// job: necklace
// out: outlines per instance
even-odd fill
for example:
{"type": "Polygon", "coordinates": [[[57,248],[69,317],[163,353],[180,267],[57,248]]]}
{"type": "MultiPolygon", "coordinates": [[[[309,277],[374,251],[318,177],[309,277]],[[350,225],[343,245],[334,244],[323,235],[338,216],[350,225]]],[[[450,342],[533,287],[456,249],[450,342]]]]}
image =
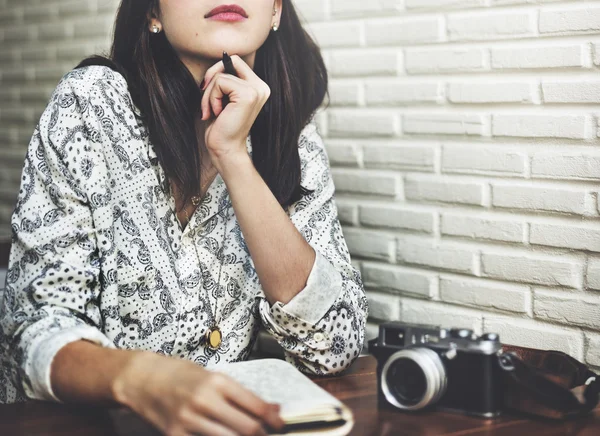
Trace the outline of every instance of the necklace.
{"type": "MultiPolygon", "coordinates": [[[[216,174],[212,176],[205,182],[206,183],[201,185],[200,193],[191,197],[191,202],[194,207],[197,207],[201,202],[203,193],[215,178],[216,174]]],[[[186,220],[185,226],[189,223],[190,219],[189,215],[185,206],[183,210],[186,220]]]]}
{"type": "MultiPolygon", "coordinates": [[[[223,256],[227,230],[227,224],[229,217],[229,211],[227,211],[227,217],[225,218],[223,238],[221,246],[217,253],[217,258],[220,263],[217,283],[216,287],[217,293],[215,299],[215,308],[212,314],[212,325],[206,332],[204,336],[205,343],[208,348],[216,352],[220,348],[222,341],[222,333],[219,326],[220,319],[217,318],[218,303],[217,300],[218,292],[220,288],[222,267],[223,265],[223,256]]],[[[195,252],[200,267],[200,260],[195,240],[193,242],[195,252]]],[[[184,210],[188,224],[190,220],[186,210],[184,210]]],[[[191,234],[193,239],[195,236],[195,229],[191,234]]],[[[209,297],[207,292],[207,303],[209,297]]],[[[192,199],[193,202],[194,197],[192,199]]],[[[210,302],[209,305],[210,310],[210,302]]]]}

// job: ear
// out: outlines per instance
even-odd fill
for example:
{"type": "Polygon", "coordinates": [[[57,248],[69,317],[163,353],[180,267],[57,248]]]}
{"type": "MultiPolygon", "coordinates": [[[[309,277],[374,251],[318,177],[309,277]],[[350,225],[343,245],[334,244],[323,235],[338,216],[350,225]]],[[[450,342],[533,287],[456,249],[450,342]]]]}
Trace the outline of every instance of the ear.
{"type": "Polygon", "coordinates": [[[273,9],[277,11],[273,17],[273,23],[277,24],[279,28],[281,21],[283,3],[283,0],[274,0],[274,2],[273,9]]]}
{"type": "Polygon", "coordinates": [[[162,24],[159,17],[160,17],[159,11],[158,9],[158,5],[154,5],[148,12],[147,17],[148,26],[150,29],[153,25],[157,25],[160,28],[162,28],[162,24]]]}

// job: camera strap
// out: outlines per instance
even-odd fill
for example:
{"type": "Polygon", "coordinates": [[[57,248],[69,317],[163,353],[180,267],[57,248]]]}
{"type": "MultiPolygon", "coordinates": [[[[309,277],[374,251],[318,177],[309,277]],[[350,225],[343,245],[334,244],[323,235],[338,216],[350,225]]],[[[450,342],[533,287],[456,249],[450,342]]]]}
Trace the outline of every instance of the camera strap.
{"type": "Polygon", "coordinates": [[[583,364],[565,353],[557,351],[546,351],[505,345],[502,352],[498,357],[504,384],[504,404],[506,408],[540,416],[558,419],[584,414],[595,408],[599,401],[600,387],[600,377],[591,371],[583,364]]]}

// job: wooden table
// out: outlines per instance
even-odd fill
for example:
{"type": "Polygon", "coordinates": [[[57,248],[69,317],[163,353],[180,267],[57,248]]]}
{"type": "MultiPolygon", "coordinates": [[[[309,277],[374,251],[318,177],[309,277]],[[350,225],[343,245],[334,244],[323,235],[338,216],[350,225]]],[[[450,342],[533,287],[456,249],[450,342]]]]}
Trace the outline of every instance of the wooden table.
{"type": "MultiPolygon", "coordinates": [[[[351,435],[370,436],[392,435],[447,436],[496,436],[533,435],[556,436],[561,435],[600,436],[600,407],[592,414],[584,418],[568,422],[554,422],[517,416],[507,415],[495,420],[484,420],[455,414],[434,412],[411,414],[377,409],[376,362],[372,356],[360,357],[347,373],[341,376],[314,380],[320,385],[352,408],[355,418],[355,425],[351,435]]],[[[0,405],[0,435],[14,436],[59,435],[65,436],[74,435],[94,436],[99,435],[158,435],[156,431],[132,413],[124,409],[85,408],[38,402],[0,405]]]]}

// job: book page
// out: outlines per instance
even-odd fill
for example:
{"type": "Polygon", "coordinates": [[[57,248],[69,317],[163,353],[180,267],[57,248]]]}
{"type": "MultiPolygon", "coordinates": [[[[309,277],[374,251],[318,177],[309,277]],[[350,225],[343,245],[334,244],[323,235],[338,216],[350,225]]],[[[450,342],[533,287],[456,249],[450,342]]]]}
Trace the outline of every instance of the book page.
{"type": "Polygon", "coordinates": [[[288,362],[277,359],[263,359],[225,364],[210,369],[227,375],[266,401],[281,404],[281,416],[290,416],[298,413],[307,414],[313,411],[317,411],[327,405],[332,406],[326,409],[342,407],[341,402],[313,382],[288,362]]]}

